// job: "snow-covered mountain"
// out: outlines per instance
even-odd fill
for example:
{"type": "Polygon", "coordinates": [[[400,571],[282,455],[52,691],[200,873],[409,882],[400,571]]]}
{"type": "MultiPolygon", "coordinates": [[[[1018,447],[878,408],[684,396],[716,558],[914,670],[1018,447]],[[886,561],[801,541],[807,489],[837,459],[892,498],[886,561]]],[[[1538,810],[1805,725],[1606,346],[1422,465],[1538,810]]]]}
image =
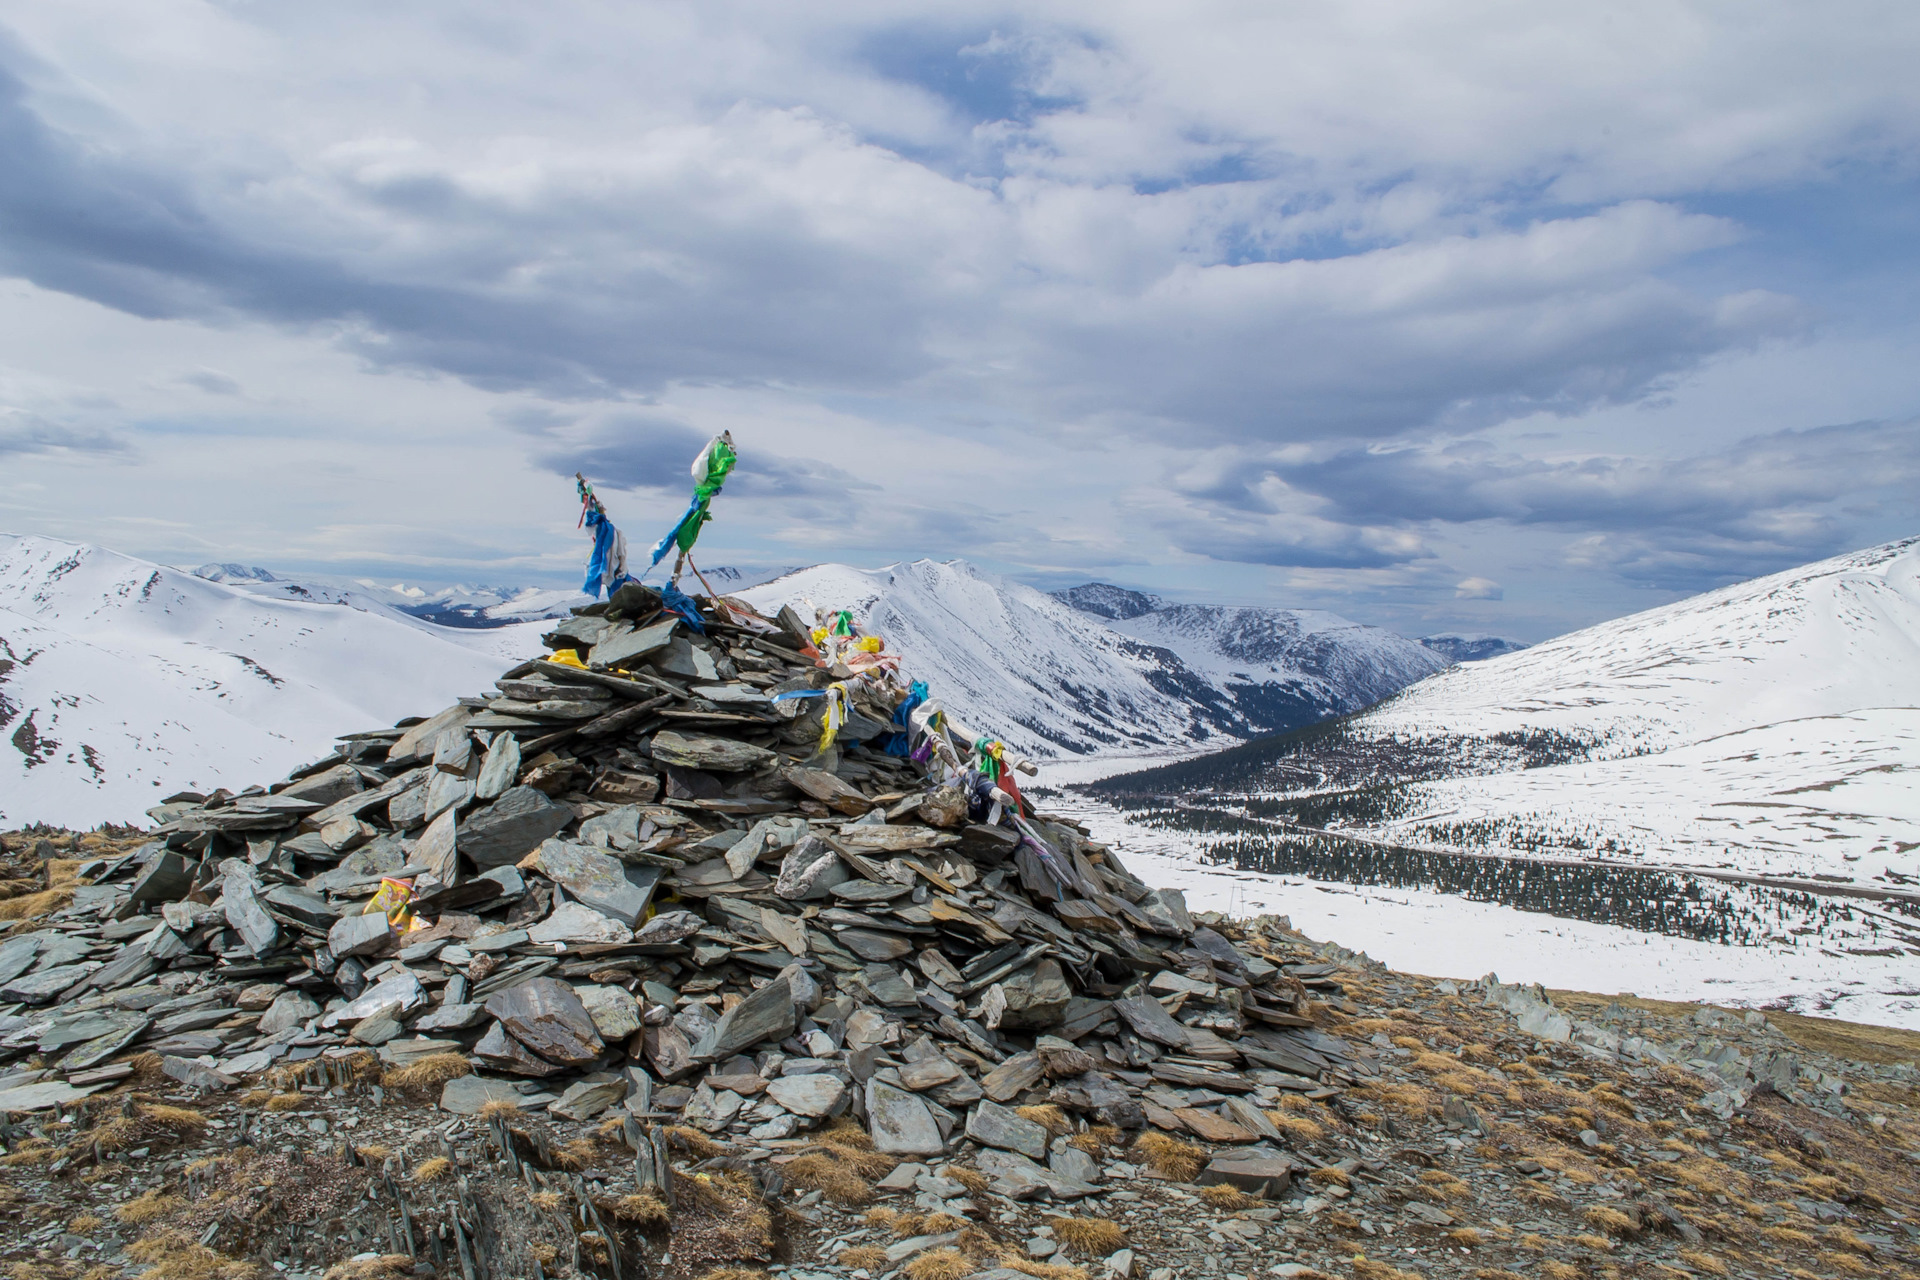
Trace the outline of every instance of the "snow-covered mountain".
{"type": "Polygon", "coordinates": [[[788,603],[850,609],[902,655],[906,667],[972,723],[1037,756],[1139,751],[1287,729],[1362,707],[1445,665],[1445,659],[1409,639],[1322,613],[1166,604],[1156,598],[1100,583],[1049,595],[959,562],[922,561],[869,571],[830,564],[801,570],[740,593],[758,608],[772,610],[788,603]]]}
{"type": "Polygon", "coordinates": [[[1420,637],[1418,642],[1456,663],[1479,661],[1519,651],[1528,646],[1506,638],[1486,635],[1441,634],[1420,637]]]}
{"type": "Polygon", "coordinates": [[[1759,875],[1903,885],[1920,878],[1920,539],[1909,539],[1754,580],[1582,630],[1515,653],[1447,668],[1342,724],[1103,785],[1115,791],[1178,784],[1274,798],[1312,796],[1313,823],[1406,846],[1613,859],[1759,875]]]}
{"type": "Polygon", "coordinates": [[[1328,612],[1183,604],[1165,604],[1109,623],[1114,630],[1177,655],[1186,668],[1225,694],[1244,731],[1275,732],[1364,708],[1445,667],[1450,659],[1417,642],[1380,628],[1358,624],[1328,612]]]}
{"type": "Polygon", "coordinates": [[[385,584],[368,578],[346,581],[275,574],[260,567],[228,563],[202,565],[189,571],[196,578],[241,588],[266,598],[337,604],[372,611],[390,611],[446,627],[488,628],[569,616],[570,608],[590,600],[578,590],[520,586],[471,586],[463,584],[431,589],[403,583],[385,584]]]}
{"type": "MultiPolygon", "coordinates": [[[[0,537],[0,736],[0,826],[44,820],[70,825],[139,820],[144,810],[171,792],[251,783],[298,765],[330,736],[437,710],[459,695],[484,691],[503,668],[540,649],[539,632],[583,597],[568,590],[460,587],[432,593],[414,587],[307,580],[239,563],[175,570],[96,548],[34,537],[0,537]]],[[[790,572],[760,587],[748,571],[709,571],[709,579],[771,611],[792,600],[850,609],[877,628],[964,721],[1040,758],[1174,749],[1292,727],[1362,706],[1442,664],[1442,659],[1414,642],[1326,615],[1171,606],[1144,596],[1148,609],[1113,621],[961,563],[922,562],[869,571],[831,564],[790,572]]]]}
{"type": "Polygon", "coordinates": [[[0,827],[40,821],[78,826],[142,820],[143,811],[176,790],[245,785],[279,775],[309,758],[332,736],[434,711],[462,694],[484,691],[510,662],[540,649],[541,622],[466,632],[426,624],[370,600],[357,607],[313,599],[275,598],[257,575],[229,585],[100,549],[41,537],[0,537],[0,827]]]}

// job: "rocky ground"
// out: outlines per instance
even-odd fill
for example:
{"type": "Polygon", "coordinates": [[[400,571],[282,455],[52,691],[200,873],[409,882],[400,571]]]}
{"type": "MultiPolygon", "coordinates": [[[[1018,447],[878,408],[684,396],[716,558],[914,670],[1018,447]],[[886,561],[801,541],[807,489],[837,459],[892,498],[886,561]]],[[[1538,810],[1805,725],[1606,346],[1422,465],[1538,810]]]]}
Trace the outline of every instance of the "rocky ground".
{"type": "Polygon", "coordinates": [[[150,829],[0,835],[0,1199],[11,1226],[0,1247],[11,1276],[223,1280],[365,1277],[870,1280],[1251,1280],[1258,1276],[1917,1275],[1915,1037],[1795,1019],[1398,974],[1272,918],[1190,915],[1180,893],[1142,884],[1118,852],[1020,797],[1013,754],[950,718],[894,668],[879,637],[712,601],[690,616],[635,585],[554,628],[551,651],[438,714],[348,736],[288,779],[234,793],[168,796],[150,829]]]}
{"type": "MultiPolygon", "coordinates": [[[[1355,1276],[1920,1275],[1920,1121],[1910,1034],[1691,1006],[1453,984],[1389,971],[1266,922],[1221,931],[1284,953],[1336,961],[1335,987],[1310,1006],[1317,1026],[1354,1046],[1354,1065],[1309,1094],[1259,1085],[1246,1095],[1278,1137],[1206,1143],[1181,1121],[1130,1132],[1074,1117],[1033,1088],[1009,1101],[1060,1146],[1092,1156],[1091,1193],[1059,1200],[1043,1187],[1001,1195],[978,1166],[993,1149],[957,1133],[941,1155],[911,1159],[879,1153],[864,1128],[848,1120],[798,1139],[761,1141],[665,1122],[672,1200],[637,1183],[632,1115],[565,1120],[535,1098],[458,1116],[439,1106],[450,1065],[412,1074],[363,1046],[278,1069],[249,1088],[193,1089],[162,1074],[150,1053],[114,1089],[66,1106],[8,1118],[0,1190],[13,1225],[3,1252],[12,1277],[417,1275],[700,1276],[718,1272],[932,1280],[998,1271],[1058,1280],[1119,1274],[1156,1277],[1355,1276]],[[1285,1151],[1304,1172],[1265,1187],[1199,1184],[1209,1163],[1257,1148],[1285,1151]]],[[[19,904],[76,860],[28,854],[9,865],[19,904]]],[[[73,855],[113,851],[112,838],[10,834],[8,847],[73,855]]],[[[1206,1104],[1201,1092],[1160,1085],[1143,1097],[1206,1104]]]]}

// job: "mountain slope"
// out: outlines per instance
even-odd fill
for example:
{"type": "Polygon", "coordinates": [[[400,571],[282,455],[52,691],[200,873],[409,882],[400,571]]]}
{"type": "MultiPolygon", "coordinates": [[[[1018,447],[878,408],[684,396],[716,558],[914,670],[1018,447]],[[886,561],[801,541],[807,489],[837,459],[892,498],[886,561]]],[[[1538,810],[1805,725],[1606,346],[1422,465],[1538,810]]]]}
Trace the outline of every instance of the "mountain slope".
{"type": "Polygon", "coordinates": [[[922,561],[869,571],[838,565],[814,566],[739,593],[757,608],[770,613],[791,602],[810,618],[814,607],[850,609],[861,624],[880,633],[914,677],[926,680],[936,696],[979,732],[994,733],[1022,752],[1038,756],[1147,749],[1217,736],[1231,723],[1230,712],[1216,691],[1192,675],[1174,656],[1132,639],[1040,592],[980,571],[963,562],[922,561]]]}
{"type": "Polygon", "coordinates": [[[1258,732],[1296,726],[1364,708],[1445,667],[1450,660],[1419,643],[1376,627],[1359,625],[1327,612],[1199,605],[1166,605],[1110,623],[1116,631],[1177,654],[1185,665],[1224,692],[1247,727],[1258,732]]]}
{"type": "Polygon", "coordinates": [[[1896,886],[1920,880],[1912,822],[1920,812],[1920,538],[1822,561],[1589,628],[1512,654],[1446,669],[1347,721],[1101,785],[1106,794],[1136,797],[1205,785],[1221,796],[1260,797],[1263,813],[1402,846],[1625,861],[1726,872],[1896,886]]]}
{"type": "Polygon", "coordinates": [[[1036,756],[1141,750],[1291,728],[1362,707],[1445,665],[1445,659],[1416,642],[1324,613],[1168,604],[1152,596],[1094,583],[1049,595],[957,562],[922,561],[871,571],[816,565],[741,594],[767,610],[804,599],[822,607],[846,607],[877,630],[956,712],[1036,756]]]}
{"type": "Polygon", "coordinates": [[[539,648],[540,623],[464,633],[423,624],[386,609],[269,598],[238,585],[225,585],[98,548],[35,537],[0,536],[0,824],[48,821],[71,826],[143,820],[143,811],[176,790],[244,784],[300,765],[316,740],[444,706],[461,694],[484,690],[512,659],[539,648]]]}

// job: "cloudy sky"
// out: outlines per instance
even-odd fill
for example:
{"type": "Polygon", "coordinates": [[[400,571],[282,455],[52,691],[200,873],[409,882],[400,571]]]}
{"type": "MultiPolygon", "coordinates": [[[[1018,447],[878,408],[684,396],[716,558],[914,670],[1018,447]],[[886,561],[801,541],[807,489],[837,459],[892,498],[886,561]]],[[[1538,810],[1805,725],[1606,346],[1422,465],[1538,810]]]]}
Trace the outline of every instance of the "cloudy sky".
{"type": "Polygon", "coordinates": [[[1097,577],[1192,599],[1321,606],[1410,631],[1483,630],[1531,640],[1725,582],[1920,531],[1920,9],[1909,3],[1291,3],[803,3],[287,4],[0,0],[0,529],[82,539],[176,563],[223,560],[404,582],[559,582],[580,572],[571,475],[584,467],[635,542],[652,540],[684,503],[689,458],[715,430],[732,429],[743,459],[702,542],[708,562],[759,566],[963,556],[1047,588],[1097,577]]]}

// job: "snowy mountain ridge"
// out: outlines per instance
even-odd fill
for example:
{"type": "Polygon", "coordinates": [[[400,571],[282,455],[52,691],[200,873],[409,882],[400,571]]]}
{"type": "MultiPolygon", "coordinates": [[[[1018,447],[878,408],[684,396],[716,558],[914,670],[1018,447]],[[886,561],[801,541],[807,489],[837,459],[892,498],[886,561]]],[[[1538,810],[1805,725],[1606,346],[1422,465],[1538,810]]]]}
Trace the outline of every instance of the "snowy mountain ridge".
{"type": "Polygon", "coordinates": [[[1203,787],[1220,796],[1287,800],[1299,823],[1404,848],[1604,860],[1740,875],[1896,886],[1920,883],[1913,824],[1920,811],[1920,537],[1854,552],[1603,623],[1511,654],[1450,667],[1340,723],[1098,785],[1114,795],[1203,787]]]}
{"type": "Polygon", "coordinates": [[[272,584],[227,585],[98,548],[45,538],[0,536],[0,826],[44,820],[74,826],[143,820],[144,810],[177,790],[241,784],[295,768],[334,735],[391,723],[487,688],[504,667],[538,648],[543,623],[465,632],[425,624],[373,602],[355,609],[317,600],[273,598],[260,590],[272,584]]]}
{"type": "Polygon", "coordinates": [[[849,608],[902,655],[906,668],[1018,748],[1041,757],[1150,750],[1283,730],[1358,709],[1445,665],[1445,660],[1411,640],[1326,613],[1168,604],[1155,597],[1099,583],[1049,595],[965,563],[924,560],[870,571],[831,564],[800,570],[739,594],[763,611],[789,604],[849,608]]]}

